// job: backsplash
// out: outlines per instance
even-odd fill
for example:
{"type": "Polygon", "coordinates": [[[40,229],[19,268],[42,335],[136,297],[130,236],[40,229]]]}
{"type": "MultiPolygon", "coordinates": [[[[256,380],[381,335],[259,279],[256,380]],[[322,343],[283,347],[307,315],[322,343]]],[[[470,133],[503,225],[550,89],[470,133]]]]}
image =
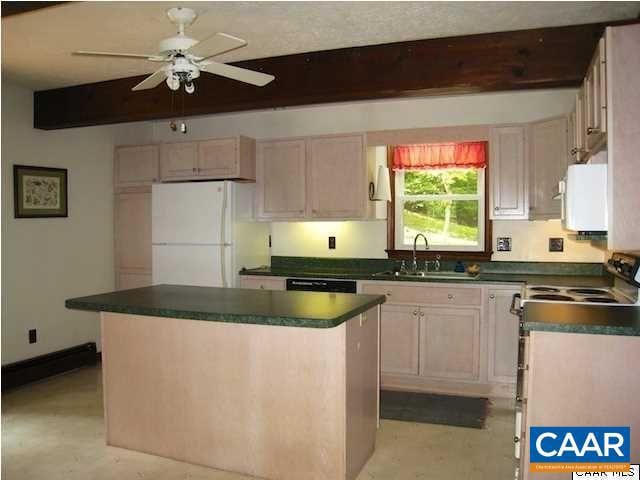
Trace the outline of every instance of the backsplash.
{"type": "MultiPolygon", "coordinates": [[[[381,221],[339,222],[275,222],[271,224],[272,247],[270,252],[273,256],[386,259],[387,235],[386,219],[381,221]],[[335,237],[335,249],[329,249],[329,237],[335,237]]],[[[559,221],[493,221],[493,261],[526,262],[587,262],[604,263],[606,251],[593,246],[589,241],[577,241],[570,238],[569,233],[563,230],[559,221]],[[496,245],[497,237],[510,237],[511,251],[498,252],[496,245]],[[563,238],[563,252],[549,252],[549,238],[563,238]]]]}
{"type": "MultiPolygon", "coordinates": [[[[374,273],[393,269],[399,265],[399,261],[386,259],[339,258],[300,257],[282,256],[271,256],[271,268],[275,270],[315,272],[319,273],[326,272],[338,273],[347,272],[374,273]]],[[[568,275],[601,276],[604,271],[604,266],[600,263],[572,262],[500,262],[492,261],[490,262],[472,262],[479,264],[482,273],[534,274],[545,275],[568,275]]],[[[456,262],[452,261],[442,261],[441,266],[442,271],[452,271],[456,262]]]]}

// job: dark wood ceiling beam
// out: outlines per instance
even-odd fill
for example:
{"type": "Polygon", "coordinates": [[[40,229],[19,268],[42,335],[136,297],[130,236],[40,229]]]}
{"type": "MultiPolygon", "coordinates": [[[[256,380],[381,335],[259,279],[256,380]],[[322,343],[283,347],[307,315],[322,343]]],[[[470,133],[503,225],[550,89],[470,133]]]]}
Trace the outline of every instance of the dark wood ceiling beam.
{"type": "Polygon", "coordinates": [[[0,7],[1,13],[1,17],[5,17],[25,13],[66,3],[70,3],[65,1],[2,1],[0,7]]]}
{"type": "Polygon", "coordinates": [[[527,30],[414,41],[283,56],[233,63],[239,66],[273,74],[277,80],[261,88],[206,74],[196,80],[196,94],[175,94],[173,111],[170,91],[162,84],[153,90],[134,92],[129,90],[145,76],[140,76],[58,89],[34,92],[34,127],[42,129],[53,129],[220,113],[344,101],[461,93],[470,93],[578,86],[582,80],[597,42],[605,28],[604,24],[585,25],[527,30]]]}

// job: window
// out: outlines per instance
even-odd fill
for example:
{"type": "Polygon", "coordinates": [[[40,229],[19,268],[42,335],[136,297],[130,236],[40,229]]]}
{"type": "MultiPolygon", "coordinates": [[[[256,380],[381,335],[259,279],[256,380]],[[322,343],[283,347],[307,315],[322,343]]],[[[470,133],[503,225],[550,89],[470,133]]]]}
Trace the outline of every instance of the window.
{"type": "Polygon", "coordinates": [[[487,142],[478,142],[407,145],[392,147],[389,152],[392,169],[394,191],[393,202],[389,218],[389,258],[406,258],[409,251],[413,249],[413,242],[416,234],[423,233],[429,241],[429,252],[419,256],[426,258],[442,252],[443,257],[468,258],[481,259],[489,258],[491,243],[491,224],[487,221],[485,195],[485,179],[487,142]]]}
{"type": "Polygon", "coordinates": [[[422,232],[427,238],[431,249],[438,250],[471,251],[484,251],[484,170],[473,168],[447,168],[445,169],[428,169],[405,171],[397,171],[395,175],[395,193],[396,249],[412,249],[415,235],[422,232]]]}

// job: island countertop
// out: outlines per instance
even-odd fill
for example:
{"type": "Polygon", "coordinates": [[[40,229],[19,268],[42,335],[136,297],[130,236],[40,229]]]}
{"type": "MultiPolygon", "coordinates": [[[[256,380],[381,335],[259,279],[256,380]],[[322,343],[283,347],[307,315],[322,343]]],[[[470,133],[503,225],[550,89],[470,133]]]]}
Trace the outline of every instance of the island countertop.
{"type": "Polygon", "coordinates": [[[347,320],[385,302],[385,297],[381,295],[369,295],[338,293],[256,290],[243,289],[168,285],[153,286],[69,299],[65,303],[66,307],[72,309],[207,321],[315,328],[330,328],[338,326],[347,320]]]}

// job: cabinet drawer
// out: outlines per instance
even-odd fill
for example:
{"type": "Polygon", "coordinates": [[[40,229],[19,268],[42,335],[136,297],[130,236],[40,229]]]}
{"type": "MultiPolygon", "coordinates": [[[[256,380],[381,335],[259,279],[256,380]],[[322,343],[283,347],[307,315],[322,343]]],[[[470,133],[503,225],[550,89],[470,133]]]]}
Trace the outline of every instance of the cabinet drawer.
{"type": "Polygon", "coordinates": [[[240,284],[241,288],[252,289],[275,290],[285,290],[285,278],[263,277],[252,277],[242,276],[240,279],[240,284]]]}
{"type": "Polygon", "coordinates": [[[481,287],[459,287],[451,285],[434,286],[410,285],[412,286],[383,284],[364,284],[362,293],[386,295],[388,303],[433,304],[441,305],[478,306],[481,304],[481,287]]]}

